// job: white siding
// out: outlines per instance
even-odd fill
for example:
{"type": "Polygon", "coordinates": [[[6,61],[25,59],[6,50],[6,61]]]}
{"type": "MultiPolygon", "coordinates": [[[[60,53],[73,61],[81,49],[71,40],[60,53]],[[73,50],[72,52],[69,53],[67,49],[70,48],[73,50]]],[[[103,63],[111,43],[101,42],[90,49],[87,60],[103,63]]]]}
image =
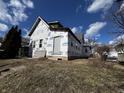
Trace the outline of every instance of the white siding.
{"type": "Polygon", "coordinates": [[[52,31],[50,32],[50,36],[48,36],[47,47],[47,55],[50,56],[60,56],[67,57],[68,45],[68,39],[67,35],[68,37],[68,32],[62,32],[56,31],[58,32],[52,31]],[[60,48],[61,55],[54,55],[53,52],[53,38],[59,36],[61,37],[60,48]]]}

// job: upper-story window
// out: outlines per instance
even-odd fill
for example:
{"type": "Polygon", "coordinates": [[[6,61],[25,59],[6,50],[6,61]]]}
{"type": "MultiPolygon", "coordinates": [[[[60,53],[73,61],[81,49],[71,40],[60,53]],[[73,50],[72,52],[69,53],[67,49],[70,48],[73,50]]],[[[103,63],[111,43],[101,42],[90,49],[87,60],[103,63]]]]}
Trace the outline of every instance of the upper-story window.
{"type": "Polygon", "coordinates": [[[39,47],[43,47],[42,46],[43,39],[40,39],[39,43],[39,47]]]}

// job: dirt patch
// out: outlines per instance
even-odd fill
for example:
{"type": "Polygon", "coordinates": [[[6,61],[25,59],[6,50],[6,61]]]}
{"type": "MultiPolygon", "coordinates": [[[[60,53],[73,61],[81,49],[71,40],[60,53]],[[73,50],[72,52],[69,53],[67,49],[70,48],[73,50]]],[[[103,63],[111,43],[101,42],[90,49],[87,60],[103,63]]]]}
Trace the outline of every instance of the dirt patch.
{"type": "Polygon", "coordinates": [[[26,69],[26,66],[22,65],[23,66],[17,66],[10,69],[13,71],[21,71],[26,69]]]}

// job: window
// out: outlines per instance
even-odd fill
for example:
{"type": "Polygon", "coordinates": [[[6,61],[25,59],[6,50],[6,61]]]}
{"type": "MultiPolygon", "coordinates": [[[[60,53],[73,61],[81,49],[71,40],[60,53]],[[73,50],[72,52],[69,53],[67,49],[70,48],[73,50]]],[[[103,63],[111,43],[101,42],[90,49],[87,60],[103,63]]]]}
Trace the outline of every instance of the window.
{"type": "Polygon", "coordinates": [[[35,48],[35,41],[32,41],[32,47],[35,48]]]}
{"type": "Polygon", "coordinates": [[[90,51],[92,49],[90,45],[89,49],[90,47],[90,51]]]}
{"type": "Polygon", "coordinates": [[[40,39],[39,46],[39,47],[43,47],[42,46],[43,39],[40,39]]]}
{"type": "Polygon", "coordinates": [[[77,45],[76,44],[76,49],[78,49],[77,45]]]}
{"type": "Polygon", "coordinates": [[[78,45],[76,43],[76,49],[78,49],[78,45]]]}
{"type": "Polygon", "coordinates": [[[88,51],[86,47],[85,51],[87,54],[88,51]]]}
{"type": "Polygon", "coordinates": [[[80,51],[80,47],[78,47],[79,52],[80,51]]]}
{"type": "Polygon", "coordinates": [[[73,42],[71,42],[71,46],[73,47],[73,42]]]}
{"type": "Polygon", "coordinates": [[[30,46],[32,47],[33,40],[32,42],[31,40],[30,46]]]}

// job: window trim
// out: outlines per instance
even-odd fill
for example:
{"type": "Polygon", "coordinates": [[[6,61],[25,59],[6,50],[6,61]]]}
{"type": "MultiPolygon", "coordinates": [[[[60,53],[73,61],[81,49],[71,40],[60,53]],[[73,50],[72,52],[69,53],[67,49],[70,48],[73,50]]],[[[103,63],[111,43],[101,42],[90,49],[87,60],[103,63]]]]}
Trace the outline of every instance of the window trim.
{"type": "Polygon", "coordinates": [[[43,44],[43,39],[40,39],[39,44],[39,48],[42,48],[43,44]]]}
{"type": "Polygon", "coordinates": [[[36,42],[34,41],[32,41],[32,47],[35,48],[36,44],[35,46],[36,42]]]}

